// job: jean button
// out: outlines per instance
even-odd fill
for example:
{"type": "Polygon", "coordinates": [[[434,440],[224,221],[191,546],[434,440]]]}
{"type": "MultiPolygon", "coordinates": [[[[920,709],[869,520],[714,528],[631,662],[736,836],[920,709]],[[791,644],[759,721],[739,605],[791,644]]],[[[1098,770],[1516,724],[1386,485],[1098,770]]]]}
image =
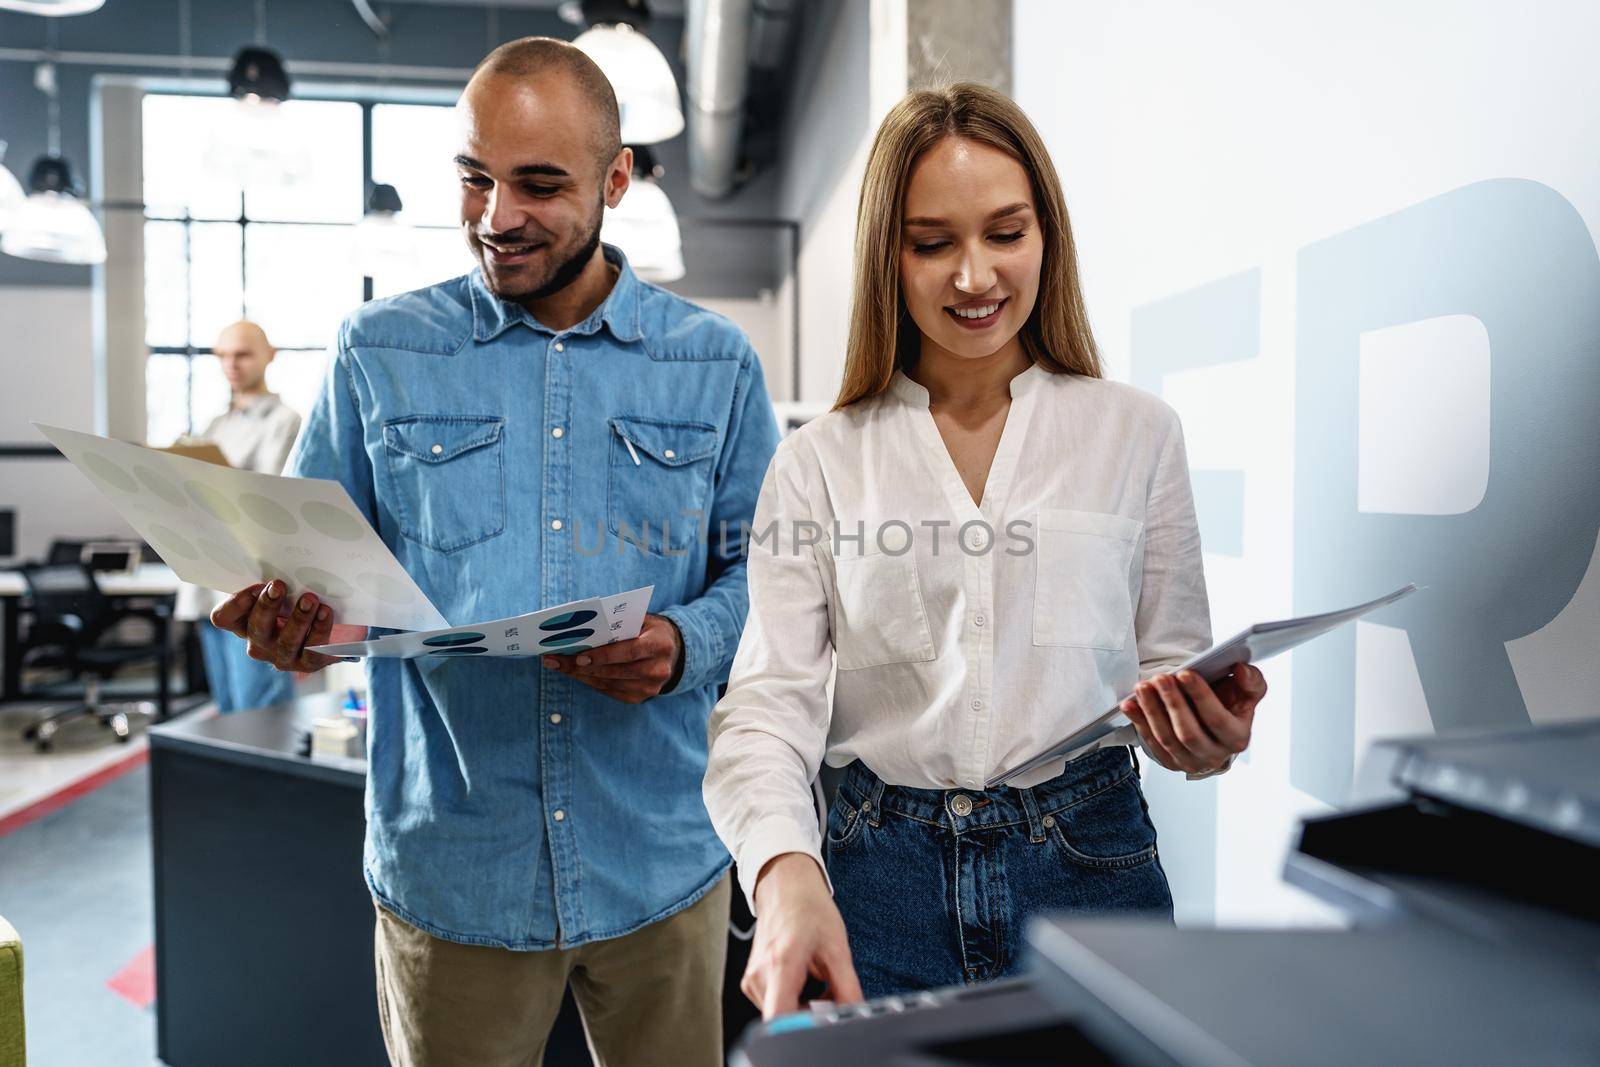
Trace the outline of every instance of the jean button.
{"type": "Polygon", "coordinates": [[[971,799],[964,794],[957,794],[950,802],[953,813],[959,817],[965,817],[970,815],[973,807],[971,799]]]}

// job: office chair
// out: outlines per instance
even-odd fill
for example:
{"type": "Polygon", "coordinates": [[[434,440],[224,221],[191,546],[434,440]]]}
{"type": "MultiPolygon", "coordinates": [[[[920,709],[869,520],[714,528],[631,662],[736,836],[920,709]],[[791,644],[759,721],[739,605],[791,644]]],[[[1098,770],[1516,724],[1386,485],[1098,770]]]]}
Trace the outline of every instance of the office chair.
{"type": "Polygon", "coordinates": [[[80,561],[82,548],[87,542],[80,540],[67,540],[58,539],[52,540],[47,551],[46,563],[53,565],[76,563],[80,561]]]}
{"type": "Polygon", "coordinates": [[[156,627],[156,637],[146,644],[113,643],[111,631],[126,618],[144,618],[154,622],[169,609],[164,605],[145,610],[116,610],[100,590],[89,567],[83,563],[28,565],[21,568],[31,603],[32,624],[22,654],[22,664],[58,668],[74,679],[88,674],[83,703],[56,710],[28,728],[24,736],[42,751],[49,751],[62,724],[75,718],[96,717],[124,743],[132,736],[127,713],[99,702],[99,686],[126,665],[153,660],[157,663],[160,711],[166,713],[168,700],[168,650],[160,639],[161,627],[156,627]]]}
{"type": "Polygon", "coordinates": [[[52,565],[85,562],[94,570],[117,570],[132,569],[141,559],[150,557],[149,547],[134,539],[126,537],[105,536],[100,538],[71,540],[61,539],[52,540],[48,548],[45,562],[52,565]]]}

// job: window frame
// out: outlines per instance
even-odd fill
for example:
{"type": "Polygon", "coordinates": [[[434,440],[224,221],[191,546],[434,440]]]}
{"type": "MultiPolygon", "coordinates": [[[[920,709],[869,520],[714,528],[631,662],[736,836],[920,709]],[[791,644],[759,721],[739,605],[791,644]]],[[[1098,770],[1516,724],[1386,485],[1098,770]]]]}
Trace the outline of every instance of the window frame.
{"type": "MultiPolygon", "coordinates": [[[[195,357],[212,355],[210,344],[197,344],[193,332],[192,237],[194,224],[239,226],[240,316],[244,316],[248,297],[250,229],[251,225],[332,227],[353,230],[357,223],[295,218],[254,219],[249,216],[247,194],[241,192],[237,217],[195,217],[186,206],[181,215],[153,212],[144,201],[142,188],[144,99],[153,95],[201,98],[224,96],[222,92],[192,85],[171,85],[158,82],[140,82],[134,105],[141,133],[135,161],[139,195],[136,202],[116,206],[137,209],[139,239],[138,304],[140,311],[138,346],[144,360],[151,356],[184,356],[184,434],[193,435],[201,429],[195,425],[193,406],[195,357]],[[143,313],[147,285],[143,269],[144,226],[151,222],[176,223],[182,226],[185,345],[150,345],[143,313]]],[[[435,92],[419,89],[401,91],[308,86],[298,87],[294,98],[355,104],[361,112],[361,205],[368,203],[375,181],[373,173],[373,115],[375,107],[388,105],[446,107],[452,105],[458,89],[435,92]]],[[[326,345],[288,345],[277,348],[280,353],[302,353],[326,351],[326,345]]],[[[362,274],[362,304],[374,299],[374,278],[362,274]]],[[[141,408],[148,411],[149,385],[141,369],[141,408]]],[[[452,225],[411,223],[415,230],[455,230],[452,225]]]]}

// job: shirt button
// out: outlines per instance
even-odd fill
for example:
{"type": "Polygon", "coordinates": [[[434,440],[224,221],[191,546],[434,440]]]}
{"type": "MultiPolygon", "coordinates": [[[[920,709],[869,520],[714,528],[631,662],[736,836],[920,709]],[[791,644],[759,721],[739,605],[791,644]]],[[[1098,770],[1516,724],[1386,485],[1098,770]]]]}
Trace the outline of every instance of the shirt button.
{"type": "Polygon", "coordinates": [[[559,518],[551,521],[551,529],[558,531],[562,529],[563,525],[562,521],[559,518]]]}
{"type": "Polygon", "coordinates": [[[663,454],[665,458],[670,459],[675,458],[675,454],[674,450],[666,449],[663,454]]]}
{"type": "Polygon", "coordinates": [[[553,346],[555,351],[559,353],[564,351],[564,344],[558,341],[553,346]]]}
{"type": "Polygon", "coordinates": [[[973,807],[971,799],[964,794],[957,794],[950,802],[952,812],[959,817],[967,817],[971,812],[973,807]]]}
{"type": "Polygon", "coordinates": [[[979,614],[974,617],[974,624],[979,627],[985,626],[986,621],[986,616],[979,614]]]}
{"type": "Polygon", "coordinates": [[[981,533],[975,532],[969,540],[969,544],[976,549],[984,547],[984,539],[981,533]]]}
{"type": "Polygon", "coordinates": [[[975,699],[971,701],[971,706],[974,711],[982,710],[983,706],[983,701],[980,699],[975,699]]]}
{"type": "Polygon", "coordinates": [[[559,713],[552,713],[549,717],[549,721],[553,724],[560,724],[562,717],[559,713]]]}
{"type": "Polygon", "coordinates": [[[565,815],[564,810],[558,809],[553,812],[553,817],[556,822],[564,821],[565,815]]]}
{"type": "Polygon", "coordinates": [[[443,448],[441,444],[434,444],[430,450],[432,454],[437,455],[441,454],[443,452],[443,448]]]}
{"type": "Polygon", "coordinates": [[[556,427],[552,429],[551,433],[554,438],[562,438],[564,434],[564,429],[560,427],[556,427]]]}

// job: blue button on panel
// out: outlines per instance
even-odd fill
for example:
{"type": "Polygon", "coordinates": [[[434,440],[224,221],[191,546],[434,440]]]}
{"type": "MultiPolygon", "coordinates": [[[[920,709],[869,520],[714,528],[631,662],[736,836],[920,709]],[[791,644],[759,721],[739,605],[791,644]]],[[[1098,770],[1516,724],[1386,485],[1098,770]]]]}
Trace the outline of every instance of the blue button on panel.
{"type": "Polygon", "coordinates": [[[773,1035],[816,1027],[817,1019],[810,1012],[799,1012],[777,1017],[765,1026],[768,1034],[773,1035]]]}

